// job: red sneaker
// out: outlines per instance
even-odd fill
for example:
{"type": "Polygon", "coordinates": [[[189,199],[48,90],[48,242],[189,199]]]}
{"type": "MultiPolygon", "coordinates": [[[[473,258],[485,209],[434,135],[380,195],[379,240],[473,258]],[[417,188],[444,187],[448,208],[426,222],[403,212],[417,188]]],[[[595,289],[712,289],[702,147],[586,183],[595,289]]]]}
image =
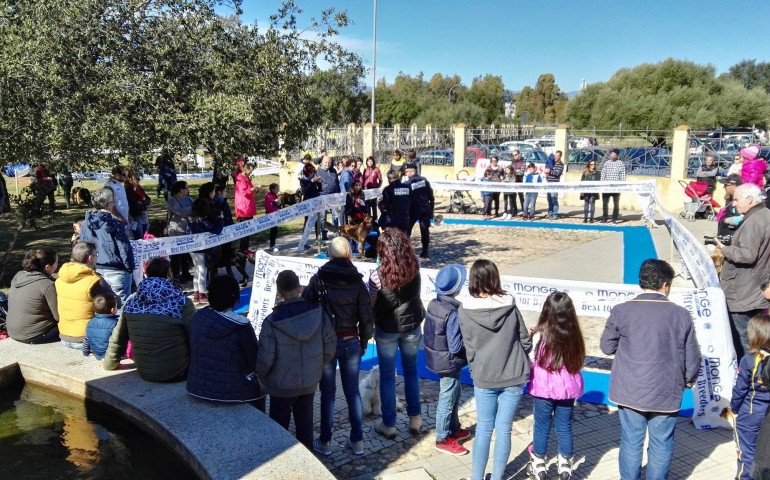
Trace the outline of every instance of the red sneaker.
{"type": "Polygon", "coordinates": [[[443,453],[456,456],[461,456],[467,454],[468,450],[457,442],[454,437],[448,437],[443,440],[435,443],[435,449],[443,453]]]}
{"type": "Polygon", "coordinates": [[[466,440],[472,436],[472,432],[470,430],[461,428],[458,432],[454,437],[455,441],[460,442],[466,440]]]}
{"type": "Polygon", "coordinates": [[[207,304],[210,302],[206,293],[200,293],[199,302],[197,303],[202,304],[207,304]]]}

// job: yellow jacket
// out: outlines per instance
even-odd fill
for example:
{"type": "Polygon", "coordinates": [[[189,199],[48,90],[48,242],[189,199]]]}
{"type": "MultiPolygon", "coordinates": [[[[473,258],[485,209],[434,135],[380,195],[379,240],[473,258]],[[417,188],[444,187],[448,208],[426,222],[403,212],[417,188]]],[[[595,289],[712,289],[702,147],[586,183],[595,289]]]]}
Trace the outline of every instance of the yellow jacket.
{"type": "Polygon", "coordinates": [[[85,336],[86,326],[94,315],[92,289],[102,278],[95,270],[84,264],[73,262],[67,262],[60,267],[58,279],[54,282],[58,299],[59,323],[59,331],[61,336],[72,337],[74,341],[85,336]]]}

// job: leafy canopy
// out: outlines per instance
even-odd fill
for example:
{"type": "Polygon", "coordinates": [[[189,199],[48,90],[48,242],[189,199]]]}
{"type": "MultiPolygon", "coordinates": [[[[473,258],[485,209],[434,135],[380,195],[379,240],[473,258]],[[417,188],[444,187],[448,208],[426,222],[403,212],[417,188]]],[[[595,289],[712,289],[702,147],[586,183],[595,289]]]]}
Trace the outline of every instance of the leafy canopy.
{"type": "Polygon", "coordinates": [[[319,100],[318,93],[354,91],[363,72],[360,59],[334,41],[335,34],[349,23],[346,14],[327,8],[302,31],[296,23],[301,10],[292,0],[286,0],[267,25],[244,25],[240,20],[240,0],[8,0],[0,5],[0,162],[52,160],[65,161],[77,169],[108,158],[127,157],[135,162],[148,159],[160,146],[187,153],[201,144],[221,163],[241,154],[274,154],[282,146],[290,148],[300,143],[329,113],[335,120],[355,116],[355,106],[334,106],[319,100]]]}
{"type": "Polygon", "coordinates": [[[668,130],[678,125],[687,124],[696,129],[706,129],[718,126],[742,126],[765,125],[770,117],[770,96],[761,89],[748,90],[736,80],[716,77],[714,67],[698,65],[692,62],[669,59],[656,64],[642,64],[631,69],[621,69],[606,82],[592,84],[568,103],[566,113],[568,119],[575,128],[616,129],[622,122],[623,128],[638,129],[668,130]]]}

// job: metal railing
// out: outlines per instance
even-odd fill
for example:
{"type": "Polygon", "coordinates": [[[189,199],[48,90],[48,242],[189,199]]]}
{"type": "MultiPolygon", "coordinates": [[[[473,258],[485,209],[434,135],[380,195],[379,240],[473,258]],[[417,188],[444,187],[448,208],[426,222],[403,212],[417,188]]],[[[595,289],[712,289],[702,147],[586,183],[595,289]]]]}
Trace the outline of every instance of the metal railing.
{"type": "Polygon", "coordinates": [[[760,139],[752,132],[731,132],[719,130],[711,131],[690,131],[689,137],[687,177],[695,178],[697,170],[705,163],[706,156],[713,155],[718,169],[718,176],[724,176],[741,149],[753,144],[760,144],[760,139]]]}
{"type": "Polygon", "coordinates": [[[349,126],[347,127],[334,127],[319,129],[302,143],[300,147],[289,152],[290,157],[298,157],[305,153],[310,153],[315,156],[319,155],[322,150],[326,150],[329,155],[333,157],[337,157],[345,155],[357,156],[361,156],[363,151],[363,128],[359,126],[349,126]]]}
{"type": "Polygon", "coordinates": [[[671,176],[671,144],[673,140],[673,131],[633,130],[623,130],[621,136],[619,130],[606,131],[596,130],[572,130],[569,139],[571,149],[567,164],[567,171],[582,171],[590,161],[596,161],[598,170],[602,167],[613,149],[619,149],[619,158],[626,166],[626,175],[636,175],[660,177],[671,176]]]}
{"type": "Polygon", "coordinates": [[[407,129],[374,127],[374,157],[378,163],[389,163],[394,150],[400,150],[405,157],[407,150],[414,150],[417,154],[418,158],[423,165],[453,165],[454,137],[454,128],[443,129],[427,127],[419,128],[413,126],[407,129]]]}

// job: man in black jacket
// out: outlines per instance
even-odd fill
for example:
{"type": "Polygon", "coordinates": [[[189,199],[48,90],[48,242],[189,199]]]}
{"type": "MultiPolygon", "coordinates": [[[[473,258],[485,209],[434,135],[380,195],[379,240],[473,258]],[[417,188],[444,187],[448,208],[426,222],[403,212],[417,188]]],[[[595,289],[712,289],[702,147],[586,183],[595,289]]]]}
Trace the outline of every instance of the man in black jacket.
{"type": "Polygon", "coordinates": [[[422,247],[420,258],[429,258],[428,250],[429,248],[429,231],[430,223],[434,215],[434,204],[435,202],[432,187],[427,179],[417,174],[416,166],[413,164],[407,164],[405,168],[406,175],[408,179],[406,183],[410,190],[410,234],[415,223],[419,221],[422,247]]]}
{"type": "Polygon", "coordinates": [[[317,274],[312,277],[302,296],[311,303],[320,305],[331,318],[337,335],[336,356],[324,365],[320,384],[321,398],[321,436],[313,441],[313,449],[326,456],[331,455],[332,447],[331,441],[334,418],[334,405],[336,390],[336,369],[339,361],[341,381],[347,402],[351,429],[348,445],[357,456],[363,454],[363,406],[358,386],[360,361],[366,349],[373,332],[373,319],[369,294],[360,274],[351,261],[351,249],[349,241],[342,237],[335,237],[329,245],[328,254],[330,260],[320,268],[317,274]]]}
{"type": "Polygon", "coordinates": [[[380,228],[397,228],[409,235],[411,226],[410,219],[410,191],[409,187],[400,181],[399,174],[394,171],[388,171],[387,176],[389,185],[382,190],[382,199],[380,200],[379,207],[381,213],[380,220],[380,228]]]}

